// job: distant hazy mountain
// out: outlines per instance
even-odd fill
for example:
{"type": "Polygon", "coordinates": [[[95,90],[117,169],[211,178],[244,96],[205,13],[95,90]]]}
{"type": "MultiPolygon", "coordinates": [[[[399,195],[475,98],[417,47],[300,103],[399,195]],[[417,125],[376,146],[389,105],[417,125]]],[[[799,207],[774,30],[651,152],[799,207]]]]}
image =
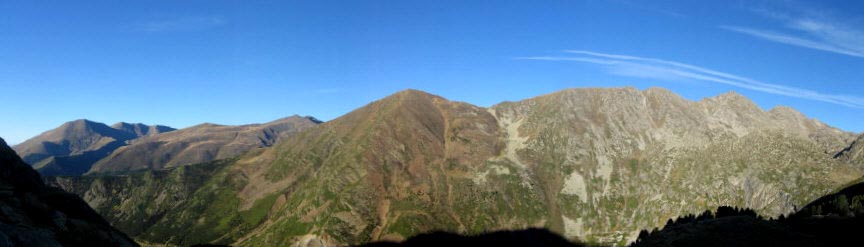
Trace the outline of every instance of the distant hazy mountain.
{"type": "Polygon", "coordinates": [[[76,195],[67,193],[55,188],[45,186],[41,179],[39,174],[21,160],[7,144],[0,138],[0,210],[0,245],[5,246],[138,246],[134,241],[112,227],[82,200],[76,195]]]}
{"type": "Polygon", "coordinates": [[[831,127],[784,106],[765,111],[744,97],[734,92],[694,102],[663,89],[610,88],[606,89],[571,89],[516,102],[507,102],[484,108],[413,90],[403,91],[369,104],[343,116],[284,138],[270,148],[255,149],[238,157],[209,163],[210,169],[194,166],[115,177],[55,177],[53,183],[80,195],[121,229],[132,229],[134,237],[150,242],[168,242],[176,244],[217,243],[251,246],[279,246],[322,242],[340,245],[402,239],[434,230],[473,234],[489,231],[543,227],[574,241],[623,244],[636,239],[640,230],[661,227],[669,218],[711,210],[724,205],[751,208],[763,216],[776,216],[793,212],[812,201],[862,176],[861,165],[836,155],[849,148],[856,135],[831,127]]]}
{"type": "Polygon", "coordinates": [[[125,172],[146,169],[159,169],[192,164],[233,157],[244,153],[255,148],[271,146],[280,139],[298,131],[317,125],[319,121],[311,117],[292,116],[263,124],[256,124],[237,126],[229,126],[210,124],[203,124],[163,134],[147,136],[133,141],[130,145],[122,147],[95,163],[89,173],[112,173],[125,172]]]}
{"type": "Polygon", "coordinates": [[[16,152],[22,156],[24,161],[31,165],[43,175],[79,175],[89,170],[92,165],[118,148],[126,145],[127,141],[144,136],[173,131],[174,129],[164,126],[151,126],[140,124],[118,123],[110,127],[102,123],[82,119],[65,123],[59,127],[41,134],[13,147],[16,152]]]}
{"type": "Polygon", "coordinates": [[[232,157],[246,152],[254,148],[271,146],[279,139],[298,131],[320,123],[316,118],[293,116],[263,124],[255,124],[236,126],[229,126],[210,124],[203,124],[179,130],[163,126],[150,126],[142,124],[118,123],[111,126],[87,120],[79,120],[68,122],[55,129],[46,132],[13,147],[29,163],[43,175],[80,175],[86,173],[118,173],[146,169],[156,169],[203,162],[232,157]]]}

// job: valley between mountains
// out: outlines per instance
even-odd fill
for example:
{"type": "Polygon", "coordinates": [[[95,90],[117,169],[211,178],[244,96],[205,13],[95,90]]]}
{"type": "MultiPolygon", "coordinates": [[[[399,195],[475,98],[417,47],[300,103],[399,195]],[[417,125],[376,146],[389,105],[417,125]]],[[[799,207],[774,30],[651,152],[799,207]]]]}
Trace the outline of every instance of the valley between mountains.
{"type": "MultiPolygon", "coordinates": [[[[765,218],[799,214],[818,215],[841,211],[844,217],[854,217],[864,196],[855,201],[854,186],[864,175],[864,135],[842,131],[783,106],[764,110],[740,94],[732,92],[692,102],[660,87],[641,90],[629,87],[568,89],[515,102],[504,102],[485,108],[414,90],[401,91],[324,123],[311,117],[294,116],[267,123],[238,126],[204,124],[177,130],[166,126],[119,123],[111,126],[87,120],[72,121],[11,148],[43,176],[44,183],[77,195],[111,225],[139,243],[180,245],[215,244],[246,246],[342,246],[384,241],[401,242],[419,234],[441,231],[470,235],[496,231],[542,228],[573,242],[619,246],[638,243],[662,245],[671,233],[643,234],[639,231],[667,227],[677,229],[690,223],[669,224],[668,220],[713,210],[723,206],[746,208],[765,218]]],[[[127,241],[121,233],[110,241],[127,241]]]]}

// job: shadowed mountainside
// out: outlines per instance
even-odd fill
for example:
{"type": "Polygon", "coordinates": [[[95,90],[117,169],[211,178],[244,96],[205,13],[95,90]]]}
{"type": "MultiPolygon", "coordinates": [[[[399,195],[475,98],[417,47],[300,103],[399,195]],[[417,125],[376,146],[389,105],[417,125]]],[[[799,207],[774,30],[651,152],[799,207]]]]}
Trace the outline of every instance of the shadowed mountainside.
{"type": "Polygon", "coordinates": [[[47,186],[42,182],[38,173],[20,159],[15,152],[0,138],[0,246],[136,246],[138,245],[124,234],[114,229],[82,200],[78,196],[47,186]]]}
{"type": "Polygon", "coordinates": [[[59,127],[45,132],[13,147],[16,152],[20,154],[25,162],[31,165],[43,175],[79,175],[88,171],[95,162],[107,156],[116,149],[126,145],[128,141],[140,137],[173,131],[173,128],[158,125],[152,126],[140,124],[118,123],[109,127],[104,124],[82,119],[65,123],[59,127]]]}
{"type": "MultiPolygon", "coordinates": [[[[401,241],[421,233],[443,231],[472,235],[493,231],[542,227],[573,241],[624,245],[637,238],[640,230],[660,227],[672,216],[694,214],[726,205],[749,208],[770,218],[789,213],[863,175],[858,165],[833,156],[850,145],[856,135],[835,129],[783,106],[766,112],[741,95],[730,93],[693,102],[662,89],[610,88],[606,89],[570,89],[516,102],[505,102],[486,109],[414,90],[403,91],[369,104],[343,116],[284,138],[270,148],[256,149],[227,161],[202,181],[187,182],[179,176],[130,175],[130,179],[112,179],[114,193],[140,193],[131,186],[147,179],[163,188],[193,188],[168,209],[142,212],[160,212],[157,222],[134,237],[148,242],[233,244],[249,246],[267,246],[322,242],[339,246],[381,241],[401,241]]],[[[97,178],[64,178],[64,188],[73,187],[103,214],[135,215],[135,200],[112,200],[97,178]]],[[[119,226],[147,217],[147,213],[132,217],[108,217],[119,226]]],[[[156,198],[161,194],[153,191],[142,194],[156,198]]]]}

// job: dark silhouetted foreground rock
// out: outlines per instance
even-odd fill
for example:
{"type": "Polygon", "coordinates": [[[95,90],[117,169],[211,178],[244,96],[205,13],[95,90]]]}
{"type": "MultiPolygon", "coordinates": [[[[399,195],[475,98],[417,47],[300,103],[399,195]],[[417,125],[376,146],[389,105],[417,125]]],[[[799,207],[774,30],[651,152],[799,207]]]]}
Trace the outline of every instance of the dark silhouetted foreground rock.
{"type": "Polygon", "coordinates": [[[0,246],[137,246],[137,244],[121,232],[114,229],[82,200],[78,196],[44,185],[38,173],[20,159],[21,158],[0,138],[0,246]]]}

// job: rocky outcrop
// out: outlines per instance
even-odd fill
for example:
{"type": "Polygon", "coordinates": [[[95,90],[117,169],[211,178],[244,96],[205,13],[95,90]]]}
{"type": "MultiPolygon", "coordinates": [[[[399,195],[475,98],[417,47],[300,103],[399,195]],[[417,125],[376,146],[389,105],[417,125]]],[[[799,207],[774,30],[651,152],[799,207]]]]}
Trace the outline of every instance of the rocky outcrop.
{"type": "Polygon", "coordinates": [[[864,170],[864,134],[862,134],[844,149],[837,153],[834,157],[835,158],[848,162],[864,170]]]}

